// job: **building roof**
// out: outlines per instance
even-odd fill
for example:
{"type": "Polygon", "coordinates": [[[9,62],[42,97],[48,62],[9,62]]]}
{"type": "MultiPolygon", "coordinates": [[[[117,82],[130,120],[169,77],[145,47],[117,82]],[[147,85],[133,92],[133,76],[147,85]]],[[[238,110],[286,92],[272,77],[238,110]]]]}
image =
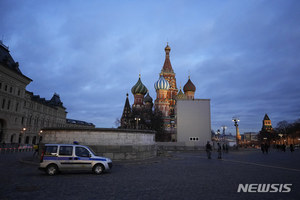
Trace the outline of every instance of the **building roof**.
{"type": "Polygon", "coordinates": [[[168,45],[168,43],[166,47],[165,46],[165,51],[166,55],[164,63],[162,70],[162,72],[173,73],[174,73],[172,66],[170,61],[169,54],[171,50],[171,49],[168,45]]]}
{"type": "Polygon", "coordinates": [[[180,89],[176,97],[177,100],[181,99],[179,100],[186,99],[186,95],[182,92],[181,87],[180,85],[180,89]]]}
{"type": "Polygon", "coordinates": [[[145,95],[147,92],[148,91],[145,85],[142,83],[140,75],[139,74],[139,78],[137,82],[132,88],[131,90],[132,94],[140,94],[145,95]]]}
{"type": "Polygon", "coordinates": [[[42,98],[38,95],[34,95],[32,92],[26,91],[31,97],[31,100],[45,105],[47,106],[54,107],[61,107],[65,109],[66,109],[63,105],[63,104],[60,99],[59,95],[55,93],[51,99],[52,100],[47,100],[44,98],[42,98]]]}
{"type": "Polygon", "coordinates": [[[190,76],[187,82],[184,86],[183,90],[185,91],[183,92],[191,91],[195,92],[196,91],[196,87],[195,86],[190,79],[190,76]]]}
{"type": "Polygon", "coordinates": [[[264,119],[265,120],[270,120],[270,119],[267,114],[265,114],[264,119]]]}
{"type": "Polygon", "coordinates": [[[124,117],[128,117],[131,113],[131,109],[128,97],[128,93],[127,92],[126,97],[125,103],[123,111],[122,118],[124,117]]]}
{"type": "Polygon", "coordinates": [[[154,88],[157,90],[168,90],[170,87],[170,85],[168,81],[164,79],[163,75],[160,75],[160,77],[158,81],[156,83],[155,81],[154,88]]]}
{"type": "Polygon", "coordinates": [[[144,99],[145,104],[146,103],[152,103],[153,101],[152,97],[148,94],[150,93],[148,91],[144,99]]]}
{"type": "Polygon", "coordinates": [[[81,125],[88,126],[94,126],[92,127],[96,126],[92,123],[87,122],[79,120],[70,119],[66,119],[66,123],[71,124],[81,125]]]}
{"type": "Polygon", "coordinates": [[[14,61],[14,60],[10,54],[9,51],[8,47],[4,45],[2,41],[0,39],[0,64],[1,64],[5,67],[24,77],[29,80],[32,81],[31,79],[22,74],[22,73],[19,68],[19,63],[14,61]]]}

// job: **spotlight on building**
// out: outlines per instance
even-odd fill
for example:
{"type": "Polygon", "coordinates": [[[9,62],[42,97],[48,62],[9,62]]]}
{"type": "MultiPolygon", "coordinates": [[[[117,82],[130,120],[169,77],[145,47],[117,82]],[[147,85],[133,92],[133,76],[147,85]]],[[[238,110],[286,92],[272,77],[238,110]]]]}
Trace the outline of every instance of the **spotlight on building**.
{"type": "Polygon", "coordinates": [[[136,129],[138,129],[138,122],[142,119],[138,117],[137,117],[133,119],[137,120],[136,121],[136,129]]]}

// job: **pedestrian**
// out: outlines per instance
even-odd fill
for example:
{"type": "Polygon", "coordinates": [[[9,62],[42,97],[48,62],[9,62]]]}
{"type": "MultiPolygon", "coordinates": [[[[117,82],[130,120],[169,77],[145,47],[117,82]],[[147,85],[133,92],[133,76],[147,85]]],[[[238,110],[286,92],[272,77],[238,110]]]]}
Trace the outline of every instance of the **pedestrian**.
{"type": "Polygon", "coordinates": [[[283,152],[287,151],[286,150],[286,145],[284,144],[283,143],[282,148],[283,152]]]}
{"type": "Polygon", "coordinates": [[[229,148],[227,143],[225,146],[225,152],[228,153],[229,148]]]}
{"type": "Polygon", "coordinates": [[[293,152],[294,150],[294,145],[292,144],[290,144],[290,151],[293,152]]]}
{"type": "Polygon", "coordinates": [[[218,151],[217,149],[218,153],[218,159],[222,159],[222,149],[220,143],[216,143],[218,144],[218,151]]]}
{"type": "Polygon", "coordinates": [[[266,154],[268,154],[269,148],[269,146],[266,142],[265,144],[264,147],[265,145],[265,150],[266,154]]]}
{"type": "Polygon", "coordinates": [[[35,144],[34,146],[33,144],[34,151],[33,155],[33,159],[37,158],[38,157],[39,149],[39,145],[35,144]]]}
{"type": "Polygon", "coordinates": [[[209,141],[207,141],[206,148],[207,155],[208,159],[211,159],[211,155],[212,147],[209,141]]]}
{"type": "Polygon", "coordinates": [[[264,155],[265,152],[265,146],[263,142],[261,145],[261,150],[264,155]]]}
{"type": "Polygon", "coordinates": [[[224,142],[222,146],[223,152],[225,152],[225,146],[224,142]]]}

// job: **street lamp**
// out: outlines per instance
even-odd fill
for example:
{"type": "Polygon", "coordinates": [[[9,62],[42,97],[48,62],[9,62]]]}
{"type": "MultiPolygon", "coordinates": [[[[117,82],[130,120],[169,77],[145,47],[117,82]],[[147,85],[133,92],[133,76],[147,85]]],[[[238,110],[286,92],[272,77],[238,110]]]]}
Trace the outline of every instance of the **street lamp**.
{"type": "Polygon", "coordinates": [[[217,140],[219,141],[220,134],[220,130],[218,128],[217,133],[217,140]]]}
{"type": "Polygon", "coordinates": [[[236,145],[237,149],[238,149],[240,137],[238,125],[239,120],[240,121],[237,117],[233,117],[232,120],[234,123],[235,128],[236,126],[236,145]]]}
{"type": "Polygon", "coordinates": [[[142,119],[138,117],[137,117],[133,119],[137,120],[136,121],[136,129],[138,129],[138,122],[142,119]]]}

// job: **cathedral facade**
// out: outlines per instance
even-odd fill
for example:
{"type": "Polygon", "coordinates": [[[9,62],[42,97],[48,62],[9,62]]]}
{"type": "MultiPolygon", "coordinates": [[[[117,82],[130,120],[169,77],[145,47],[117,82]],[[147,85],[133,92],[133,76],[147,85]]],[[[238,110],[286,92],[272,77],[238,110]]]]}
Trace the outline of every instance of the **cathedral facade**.
{"type": "Polygon", "coordinates": [[[187,82],[184,86],[182,91],[180,86],[179,92],[178,90],[176,80],[176,75],[173,69],[170,59],[170,55],[171,49],[168,43],[165,49],[165,60],[162,68],[159,74],[158,80],[154,83],[154,87],[156,92],[156,98],[153,104],[153,100],[150,96],[147,87],[142,83],[140,75],[136,84],[132,87],[131,91],[134,97],[134,102],[131,109],[128,97],[128,93],[125,103],[122,116],[120,122],[120,128],[151,129],[151,113],[160,113],[161,117],[163,121],[163,128],[167,134],[168,133],[172,135],[172,140],[176,140],[176,130],[177,126],[176,117],[176,102],[179,100],[194,100],[194,96],[196,89],[195,85],[192,82],[189,77],[187,82]]]}

